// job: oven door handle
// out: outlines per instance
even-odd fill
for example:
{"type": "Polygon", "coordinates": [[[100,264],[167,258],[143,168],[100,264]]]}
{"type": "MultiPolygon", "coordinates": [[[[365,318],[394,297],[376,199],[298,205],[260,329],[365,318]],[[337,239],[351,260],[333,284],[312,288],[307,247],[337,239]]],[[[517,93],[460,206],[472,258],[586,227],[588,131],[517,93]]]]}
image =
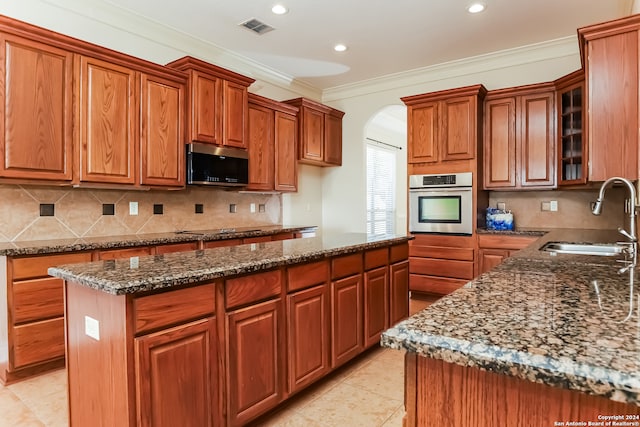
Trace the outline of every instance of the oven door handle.
{"type": "Polygon", "coordinates": [[[416,192],[425,193],[440,193],[447,192],[451,193],[460,192],[468,192],[472,191],[472,187],[450,187],[446,188],[410,188],[409,191],[411,193],[418,193],[416,192]]]}

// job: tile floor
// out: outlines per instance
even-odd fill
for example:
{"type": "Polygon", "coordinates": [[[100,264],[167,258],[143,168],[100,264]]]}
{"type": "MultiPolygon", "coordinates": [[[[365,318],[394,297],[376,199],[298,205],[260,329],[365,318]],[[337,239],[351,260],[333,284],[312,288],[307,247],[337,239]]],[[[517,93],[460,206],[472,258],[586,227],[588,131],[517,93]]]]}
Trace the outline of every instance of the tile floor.
{"type": "MultiPolygon", "coordinates": [[[[381,348],[373,348],[293,398],[281,408],[264,416],[255,422],[253,426],[311,427],[332,426],[401,427],[404,413],[403,402],[403,370],[404,352],[381,348]]],[[[66,370],[59,370],[7,386],[0,385],[0,427],[63,427],[68,426],[66,384],[66,370]]],[[[433,300],[411,299],[410,313],[414,313],[428,306],[433,300]]]]}

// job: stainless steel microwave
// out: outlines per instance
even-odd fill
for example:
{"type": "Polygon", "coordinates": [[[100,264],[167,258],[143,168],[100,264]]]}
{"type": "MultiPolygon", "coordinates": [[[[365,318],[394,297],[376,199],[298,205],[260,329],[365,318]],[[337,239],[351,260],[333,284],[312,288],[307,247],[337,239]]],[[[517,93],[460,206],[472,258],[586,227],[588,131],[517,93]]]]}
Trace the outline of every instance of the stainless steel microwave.
{"type": "Polygon", "coordinates": [[[220,147],[209,144],[195,143],[187,144],[186,153],[187,184],[194,185],[233,186],[246,186],[248,183],[248,153],[244,150],[236,148],[220,147]]]}

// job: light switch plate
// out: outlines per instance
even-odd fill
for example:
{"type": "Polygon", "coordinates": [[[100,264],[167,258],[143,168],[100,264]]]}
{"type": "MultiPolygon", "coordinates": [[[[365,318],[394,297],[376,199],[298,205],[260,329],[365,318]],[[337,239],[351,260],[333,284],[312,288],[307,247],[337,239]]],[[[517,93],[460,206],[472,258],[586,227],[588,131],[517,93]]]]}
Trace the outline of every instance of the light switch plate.
{"type": "Polygon", "coordinates": [[[85,334],[90,337],[98,341],[100,340],[99,325],[99,321],[88,316],[85,316],[85,334]]]}
{"type": "Polygon", "coordinates": [[[133,202],[129,202],[129,214],[132,216],[138,215],[138,202],[131,201],[133,202]]]}
{"type": "Polygon", "coordinates": [[[555,200],[551,200],[549,203],[550,207],[550,211],[554,212],[558,211],[558,202],[555,200]]]}
{"type": "Polygon", "coordinates": [[[255,213],[256,211],[256,205],[255,203],[251,203],[250,206],[250,213],[255,213]]]}

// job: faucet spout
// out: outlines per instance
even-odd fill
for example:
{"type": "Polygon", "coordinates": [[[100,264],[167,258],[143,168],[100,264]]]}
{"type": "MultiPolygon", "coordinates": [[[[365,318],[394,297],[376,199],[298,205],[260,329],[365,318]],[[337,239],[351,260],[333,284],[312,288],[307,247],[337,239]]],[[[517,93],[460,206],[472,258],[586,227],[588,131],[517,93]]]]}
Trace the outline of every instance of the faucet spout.
{"type": "Polygon", "coordinates": [[[638,207],[636,193],[636,189],[633,183],[628,179],[620,177],[611,177],[604,182],[600,188],[598,197],[593,207],[592,212],[595,215],[600,215],[602,211],[602,205],[606,190],[610,186],[615,183],[622,183],[627,187],[630,199],[629,213],[630,221],[630,233],[622,229],[618,230],[633,243],[637,242],[636,229],[636,219],[638,207]]]}

